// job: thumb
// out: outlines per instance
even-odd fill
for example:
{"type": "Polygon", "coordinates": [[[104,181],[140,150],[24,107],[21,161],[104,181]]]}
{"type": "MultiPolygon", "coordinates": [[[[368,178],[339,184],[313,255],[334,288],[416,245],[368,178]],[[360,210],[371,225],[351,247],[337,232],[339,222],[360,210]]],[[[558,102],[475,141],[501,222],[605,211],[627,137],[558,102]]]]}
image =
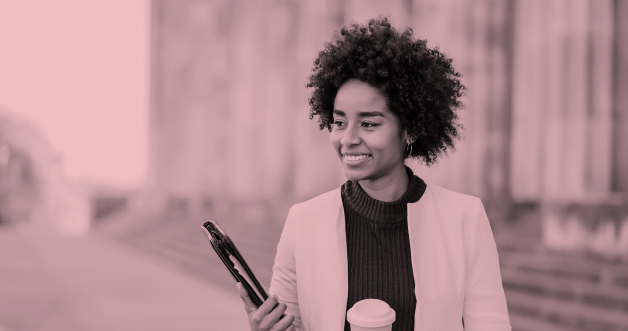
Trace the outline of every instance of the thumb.
{"type": "Polygon", "coordinates": [[[244,287],[239,281],[235,284],[239,291],[240,296],[242,299],[244,303],[247,314],[249,314],[257,310],[257,309],[254,304],[248,293],[244,287]]]}

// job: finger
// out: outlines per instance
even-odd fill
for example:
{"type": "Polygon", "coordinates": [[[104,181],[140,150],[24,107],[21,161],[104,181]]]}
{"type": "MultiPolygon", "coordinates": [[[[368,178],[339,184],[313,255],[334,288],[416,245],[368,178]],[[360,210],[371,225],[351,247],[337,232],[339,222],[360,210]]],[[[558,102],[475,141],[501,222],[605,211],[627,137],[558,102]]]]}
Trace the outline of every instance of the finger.
{"type": "Polygon", "coordinates": [[[270,297],[258,308],[258,313],[263,317],[269,314],[273,309],[278,302],[278,297],[274,295],[270,297]]]}
{"type": "Polygon", "coordinates": [[[252,319],[265,330],[269,329],[273,325],[267,317],[267,316],[273,309],[278,302],[277,296],[271,296],[251,315],[252,319]]]}
{"type": "Polygon", "coordinates": [[[285,317],[278,321],[271,330],[275,331],[275,330],[279,331],[288,330],[294,330],[293,322],[295,319],[294,315],[288,313],[288,314],[285,315],[285,317]]]}
{"type": "Polygon", "coordinates": [[[237,282],[236,285],[239,291],[240,296],[242,299],[244,303],[247,314],[249,314],[257,310],[257,309],[254,304],[248,293],[244,287],[240,282],[237,282]]]}
{"type": "MultiPolygon", "coordinates": [[[[278,323],[278,322],[282,315],[286,310],[288,306],[284,303],[280,303],[267,315],[266,315],[262,321],[262,325],[270,327],[280,323],[278,323]]],[[[283,326],[284,327],[278,328],[272,328],[272,330],[282,330],[291,322],[285,323],[279,324],[283,326]]]]}
{"type": "Polygon", "coordinates": [[[269,315],[275,310],[276,310],[275,306],[280,306],[280,305],[276,296],[271,296],[251,315],[252,319],[256,322],[260,329],[264,330],[268,330],[274,325],[276,320],[275,315],[269,315]]]}

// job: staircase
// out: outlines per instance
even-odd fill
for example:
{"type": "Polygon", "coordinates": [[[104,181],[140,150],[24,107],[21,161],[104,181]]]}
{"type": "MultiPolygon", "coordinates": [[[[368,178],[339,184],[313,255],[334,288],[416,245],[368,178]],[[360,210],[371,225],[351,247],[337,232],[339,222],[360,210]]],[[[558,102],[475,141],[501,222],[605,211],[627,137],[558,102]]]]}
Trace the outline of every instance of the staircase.
{"type": "MultiPolygon", "coordinates": [[[[164,215],[125,215],[120,219],[110,220],[95,230],[95,234],[120,243],[159,262],[198,278],[228,288],[235,288],[235,281],[215,252],[201,226],[207,220],[203,219],[195,219],[188,216],[164,215]]],[[[276,247],[282,231],[282,226],[275,224],[255,224],[239,222],[219,222],[220,227],[229,235],[244,258],[261,283],[268,288],[271,279],[276,247]]]]}
{"type": "Polygon", "coordinates": [[[513,330],[568,331],[582,330],[601,331],[628,331],[628,263],[617,260],[608,260],[583,254],[546,250],[540,245],[539,240],[532,237],[523,237],[508,233],[500,232],[494,235],[498,246],[503,284],[507,300],[513,330]]]}
{"type": "MultiPolygon", "coordinates": [[[[502,277],[513,331],[628,331],[628,262],[578,254],[546,250],[542,246],[536,236],[517,235],[505,228],[500,228],[494,233],[499,252],[502,277]]],[[[172,215],[127,215],[117,220],[108,220],[95,230],[96,235],[121,243],[134,251],[205,281],[225,287],[234,287],[234,281],[211,247],[200,225],[206,220],[172,215]]],[[[281,224],[254,224],[235,221],[219,223],[222,228],[230,236],[249,265],[264,286],[269,287],[276,248],[282,229],[281,224]]]]}

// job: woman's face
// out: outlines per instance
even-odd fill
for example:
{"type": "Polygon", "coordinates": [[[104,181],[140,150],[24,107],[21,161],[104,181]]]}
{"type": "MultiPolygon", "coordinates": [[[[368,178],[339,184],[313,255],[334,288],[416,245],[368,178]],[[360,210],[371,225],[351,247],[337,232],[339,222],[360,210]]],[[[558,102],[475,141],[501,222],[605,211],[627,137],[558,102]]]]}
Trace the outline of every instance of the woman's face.
{"type": "Polygon", "coordinates": [[[346,177],[351,180],[376,180],[391,174],[400,167],[403,169],[403,156],[405,145],[404,137],[398,117],[388,109],[384,95],[376,88],[362,81],[355,79],[351,79],[344,83],[339,89],[335,98],[333,115],[334,119],[330,140],[339,157],[344,169],[346,177]]]}

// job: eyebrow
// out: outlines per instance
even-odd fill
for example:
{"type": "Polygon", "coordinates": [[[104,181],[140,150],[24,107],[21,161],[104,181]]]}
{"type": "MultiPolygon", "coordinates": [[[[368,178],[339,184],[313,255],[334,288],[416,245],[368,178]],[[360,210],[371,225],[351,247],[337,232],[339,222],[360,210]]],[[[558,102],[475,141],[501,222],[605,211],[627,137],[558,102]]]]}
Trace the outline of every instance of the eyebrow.
{"type": "MultiPolygon", "coordinates": [[[[383,113],[379,111],[372,111],[368,112],[359,112],[358,115],[360,117],[376,117],[378,116],[385,117],[384,113],[383,113]]],[[[340,116],[346,116],[345,112],[344,112],[340,110],[333,110],[333,114],[336,114],[340,116]]]]}

